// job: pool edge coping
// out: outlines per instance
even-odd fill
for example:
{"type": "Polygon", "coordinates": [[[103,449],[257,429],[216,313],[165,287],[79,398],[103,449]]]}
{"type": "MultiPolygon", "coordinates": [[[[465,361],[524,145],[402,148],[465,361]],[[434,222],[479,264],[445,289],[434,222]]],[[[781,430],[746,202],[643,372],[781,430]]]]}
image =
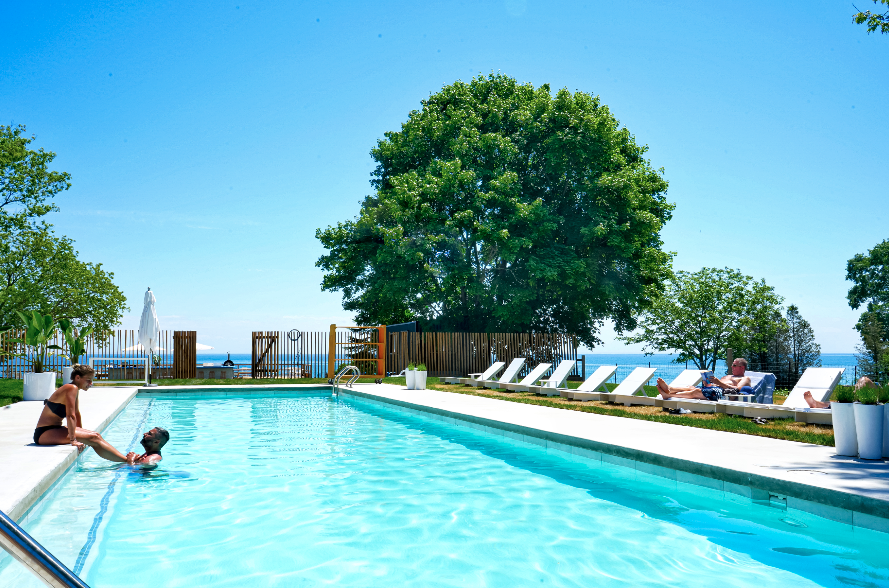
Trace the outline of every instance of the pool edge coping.
{"type": "Polygon", "coordinates": [[[464,423],[470,428],[481,428],[492,434],[515,439],[517,435],[530,438],[529,443],[630,468],[640,472],[707,488],[731,493],[759,502],[783,502],[783,506],[801,511],[836,522],[889,534],[889,501],[806,484],[663,455],[656,453],[496,420],[340,387],[340,394],[369,400],[439,417],[454,419],[455,426],[464,423]]]}
{"type": "MultiPolygon", "coordinates": [[[[82,454],[72,447],[67,456],[48,471],[35,486],[17,502],[12,506],[7,514],[14,522],[19,523],[27,517],[33,507],[48,493],[52,490],[55,485],[71,468],[82,454]]],[[[101,433],[108,428],[111,424],[136,397],[138,393],[138,389],[134,387],[126,387],[131,389],[127,391],[127,397],[99,423],[95,431],[101,433]]]]}

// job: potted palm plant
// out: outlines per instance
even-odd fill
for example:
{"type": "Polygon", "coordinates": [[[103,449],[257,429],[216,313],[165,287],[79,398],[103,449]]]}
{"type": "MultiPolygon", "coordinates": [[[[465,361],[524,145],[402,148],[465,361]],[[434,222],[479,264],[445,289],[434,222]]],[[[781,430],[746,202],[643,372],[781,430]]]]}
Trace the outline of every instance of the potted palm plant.
{"type": "Polygon", "coordinates": [[[866,386],[858,390],[858,402],[854,404],[854,412],[858,449],[858,456],[862,459],[880,459],[882,458],[884,407],[879,404],[878,389],[866,386]]]}
{"type": "Polygon", "coordinates": [[[836,455],[858,456],[858,446],[854,411],[855,391],[850,387],[842,386],[837,388],[835,401],[830,401],[835,441],[836,455]]]}
{"type": "Polygon", "coordinates": [[[416,366],[415,377],[415,389],[420,390],[424,390],[426,387],[427,373],[427,369],[425,365],[421,363],[416,366]]]}
{"type": "Polygon", "coordinates": [[[405,370],[406,382],[406,386],[409,391],[415,389],[415,381],[416,375],[415,366],[412,362],[407,365],[405,370]]]}
{"type": "Polygon", "coordinates": [[[74,365],[78,364],[81,356],[85,354],[85,340],[93,331],[92,327],[87,327],[79,331],[71,323],[69,319],[59,319],[59,325],[63,334],[67,347],[67,355],[63,355],[70,361],[71,366],[62,367],[62,375],[63,383],[69,383],[71,380],[71,374],[74,365]]]}
{"type": "MultiPolygon", "coordinates": [[[[61,350],[60,346],[48,343],[55,333],[56,327],[53,318],[48,315],[43,315],[37,311],[32,311],[31,315],[16,311],[24,323],[26,331],[22,339],[12,339],[11,341],[25,345],[33,350],[31,361],[33,371],[25,373],[23,395],[23,400],[45,400],[54,392],[55,388],[56,373],[45,371],[47,357],[50,350],[61,350]]],[[[26,353],[18,356],[27,360],[26,353]]]]}

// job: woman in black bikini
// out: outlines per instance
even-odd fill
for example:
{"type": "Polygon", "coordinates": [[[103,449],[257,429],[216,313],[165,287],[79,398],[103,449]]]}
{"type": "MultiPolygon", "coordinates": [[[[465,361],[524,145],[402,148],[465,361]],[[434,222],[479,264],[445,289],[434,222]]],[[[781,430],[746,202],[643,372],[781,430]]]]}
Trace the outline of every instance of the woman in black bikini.
{"type": "Polygon", "coordinates": [[[39,445],[74,445],[81,452],[85,446],[90,446],[103,458],[111,461],[128,463],[132,465],[137,456],[134,452],[124,456],[102,437],[99,433],[81,428],[82,420],[79,409],[79,391],[90,389],[94,372],[93,368],[83,365],[74,365],[72,373],[72,383],[64,384],[51,395],[49,399],[44,400],[44,407],[37,424],[34,434],[34,442],[39,445]],[[66,426],[61,425],[63,418],[67,420],[66,426]]]}

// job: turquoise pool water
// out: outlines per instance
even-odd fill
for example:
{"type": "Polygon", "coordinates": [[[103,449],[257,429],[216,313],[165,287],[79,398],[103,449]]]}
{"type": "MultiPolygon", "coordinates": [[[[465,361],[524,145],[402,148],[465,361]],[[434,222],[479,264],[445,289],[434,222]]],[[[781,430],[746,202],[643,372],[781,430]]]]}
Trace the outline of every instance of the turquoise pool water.
{"type": "MultiPolygon", "coordinates": [[[[461,427],[456,427],[368,402],[336,398],[321,393],[300,395],[137,397],[105,434],[117,447],[128,447],[138,432],[159,424],[173,434],[160,469],[146,474],[103,462],[90,451],[32,512],[23,527],[95,588],[125,587],[456,586],[464,587],[579,586],[889,586],[889,560],[885,535],[744,501],[724,499],[723,494],[558,452],[547,451],[461,427]]],[[[6,561],[0,572],[0,587],[40,587],[18,563],[6,561]]]]}

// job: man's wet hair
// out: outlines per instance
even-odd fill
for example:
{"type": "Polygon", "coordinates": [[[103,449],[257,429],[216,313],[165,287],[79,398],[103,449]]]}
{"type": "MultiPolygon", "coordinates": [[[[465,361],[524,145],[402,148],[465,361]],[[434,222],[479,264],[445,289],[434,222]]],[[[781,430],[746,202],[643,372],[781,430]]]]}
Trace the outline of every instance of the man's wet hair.
{"type": "Polygon", "coordinates": [[[155,427],[159,441],[159,449],[163,447],[169,440],[170,436],[169,432],[165,429],[160,427],[155,427]]]}

